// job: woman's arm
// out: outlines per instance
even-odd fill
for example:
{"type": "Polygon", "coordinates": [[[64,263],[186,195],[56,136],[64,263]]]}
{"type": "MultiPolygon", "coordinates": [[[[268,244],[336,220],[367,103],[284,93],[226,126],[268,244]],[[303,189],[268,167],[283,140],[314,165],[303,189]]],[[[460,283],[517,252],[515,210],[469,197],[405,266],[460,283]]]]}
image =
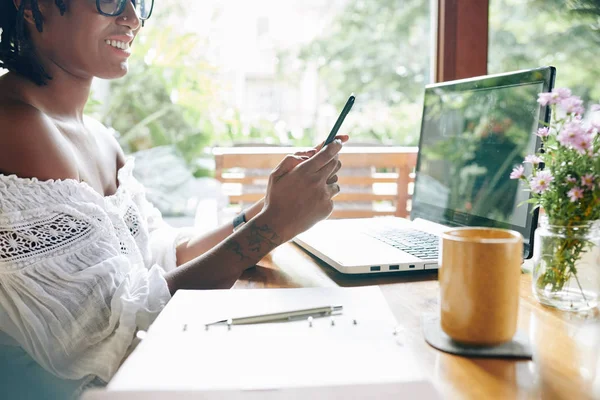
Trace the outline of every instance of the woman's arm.
{"type": "Polygon", "coordinates": [[[339,191],[339,186],[335,183],[328,183],[332,174],[341,167],[337,156],[343,145],[338,139],[311,158],[292,155],[287,156],[271,174],[263,208],[260,212],[240,229],[203,254],[166,273],[165,277],[170,291],[174,293],[180,289],[230,288],[245,270],[251,267],[277,246],[286,242],[328,216],[334,208],[332,199],[339,191]]]}
{"type": "MultiPolygon", "coordinates": [[[[233,233],[233,222],[228,222],[222,226],[211,231],[193,238],[179,245],[176,250],[177,266],[180,266],[202,255],[220,243],[233,233]]],[[[262,211],[264,206],[264,197],[245,211],[246,221],[250,221],[262,211]]],[[[313,149],[306,151],[296,152],[294,156],[309,158],[313,156],[322,148],[322,144],[313,149]]],[[[339,171],[340,164],[332,173],[326,184],[331,184],[337,182],[337,177],[335,174],[339,171]]],[[[338,135],[336,138],[344,142],[348,141],[348,135],[338,135]]]]}
{"type": "MultiPolygon", "coordinates": [[[[202,235],[197,236],[184,243],[180,244],[176,249],[177,265],[179,266],[207,252],[233,233],[233,222],[228,222],[220,227],[202,235]]],[[[263,209],[264,203],[264,198],[263,198],[245,211],[246,220],[249,221],[257,215],[263,209]]]]}
{"type": "Polygon", "coordinates": [[[180,289],[201,289],[230,288],[241,275],[245,269],[252,267],[263,257],[276,247],[284,242],[283,238],[278,234],[275,227],[268,216],[262,213],[247,223],[240,229],[208,250],[200,256],[180,266],[165,275],[171,294],[180,289]]]}

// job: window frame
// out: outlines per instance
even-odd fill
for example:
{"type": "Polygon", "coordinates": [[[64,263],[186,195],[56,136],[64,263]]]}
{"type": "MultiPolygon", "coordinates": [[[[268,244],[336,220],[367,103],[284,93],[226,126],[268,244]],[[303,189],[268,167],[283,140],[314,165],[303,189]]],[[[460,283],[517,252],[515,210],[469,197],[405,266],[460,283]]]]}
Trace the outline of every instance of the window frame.
{"type": "Polygon", "coordinates": [[[434,81],[439,82],[468,78],[487,74],[489,25],[489,0],[438,0],[437,15],[437,24],[434,81]]]}

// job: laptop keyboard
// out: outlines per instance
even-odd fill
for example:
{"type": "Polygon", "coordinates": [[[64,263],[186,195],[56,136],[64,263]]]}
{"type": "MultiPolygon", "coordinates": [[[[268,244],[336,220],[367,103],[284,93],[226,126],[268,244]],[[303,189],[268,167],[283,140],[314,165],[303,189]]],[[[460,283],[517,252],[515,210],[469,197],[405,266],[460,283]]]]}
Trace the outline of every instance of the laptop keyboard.
{"type": "Polygon", "coordinates": [[[425,260],[438,260],[439,237],[422,231],[407,229],[397,230],[399,229],[391,229],[387,230],[365,232],[370,236],[407,253],[425,260]]]}

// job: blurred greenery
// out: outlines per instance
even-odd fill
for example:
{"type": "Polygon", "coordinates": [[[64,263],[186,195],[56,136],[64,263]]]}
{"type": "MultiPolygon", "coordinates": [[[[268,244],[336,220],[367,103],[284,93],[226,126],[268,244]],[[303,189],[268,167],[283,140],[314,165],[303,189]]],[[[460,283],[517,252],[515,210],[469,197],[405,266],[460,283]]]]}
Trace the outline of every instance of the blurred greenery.
{"type": "MultiPolygon", "coordinates": [[[[284,123],[275,119],[245,120],[240,111],[221,103],[216,93],[229,89],[218,86],[218,70],[206,60],[207,38],[183,30],[184,21],[190,21],[182,0],[162,0],[156,5],[155,13],[138,35],[130,61],[130,72],[125,78],[110,82],[110,95],[105,103],[89,102],[87,110],[120,133],[119,140],[126,151],[133,152],[161,145],[174,145],[198,175],[207,173],[194,161],[203,155],[207,146],[242,143],[311,145],[316,136],[316,124],[305,129],[303,135],[294,135],[284,123]]],[[[279,80],[295,84],[299,71],[291,67],[299,59],[302,66],[317,65],[322,90],[328,94],[327,101],[340,110],[350,92],[357,93],[357,104],[345,123],[345,131],[351,134],[354,142],[402,145],[418,144],[424,85],[430,81],[432,43],[430,2],[419,0],[349,0],[321,36],[298,49],[280,49],[279,80]]],[[[489,73],[496,73],[554,64],[558,70],[557,86],[569,86],[586,100],[600,100],[600,69],[595,65],[599,41],[599,0],[490,0],[490,22],[489,73]]]]}
{"type": "Polygon", "coordinates": [[[169,0],[156,9],[152,18],[138,34],[133,44],[133,51],[129,61],[129,72],[125,78],[110,81],[110,92],[107,103],[101,105],[97,100],[88,102],[86,111],[117,131],[119,142],[128,153],[163,145],[173,145],[192,168],[196,177],[210,173],[194,163],[195,159],[202,154],[204,149],[213,139],[211,115],[217,86],[213,75],[216,71],[197,53],[202,46],[201,37],[192,33],[182,33],[169,21],[184,14],[183,3],[175,0],[169,0]]]}
{"type": "Polygon", "coordinates": [[[586,101],[597,102],[600,98],[600,70],[597,66],[598,50],[600,43],[600,0],[490,0],[490,24],[489,73],[496,73],[548,65],[554,65],[557,69],[556,87],[569,87],[586,101]]]}
{"type": "Polygon", "coordinates": [[[354,141],[369,141],[386,144],[413,145],[418,143],[420,120],[424,85],[430,81],[430,67],[431,35],[429,3],[421,0],[379,0],[375,1],[349,0],[345,8],[334,20],[326,33],[302,49],[299,55],[305,62],[317,62],[319,73],[328,90],[331,102],[341,109],[350,91],[357,94],[357,107],[352,112],[347,127],[354,141]]]}

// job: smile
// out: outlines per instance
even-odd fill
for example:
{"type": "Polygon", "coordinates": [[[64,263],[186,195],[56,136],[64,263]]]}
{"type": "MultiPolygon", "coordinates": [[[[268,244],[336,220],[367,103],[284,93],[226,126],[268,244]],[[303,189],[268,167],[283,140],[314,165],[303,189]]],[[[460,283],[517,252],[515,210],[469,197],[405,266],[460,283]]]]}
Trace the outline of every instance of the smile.
{"type": "Polygon", "coordinates": [[[110,40],[106,39],[105,42],[106,44],[111,46],[125,51],[129,51],[130,49],[130,45],[128,42],[124,42],[115,40],[110,40]]]}

